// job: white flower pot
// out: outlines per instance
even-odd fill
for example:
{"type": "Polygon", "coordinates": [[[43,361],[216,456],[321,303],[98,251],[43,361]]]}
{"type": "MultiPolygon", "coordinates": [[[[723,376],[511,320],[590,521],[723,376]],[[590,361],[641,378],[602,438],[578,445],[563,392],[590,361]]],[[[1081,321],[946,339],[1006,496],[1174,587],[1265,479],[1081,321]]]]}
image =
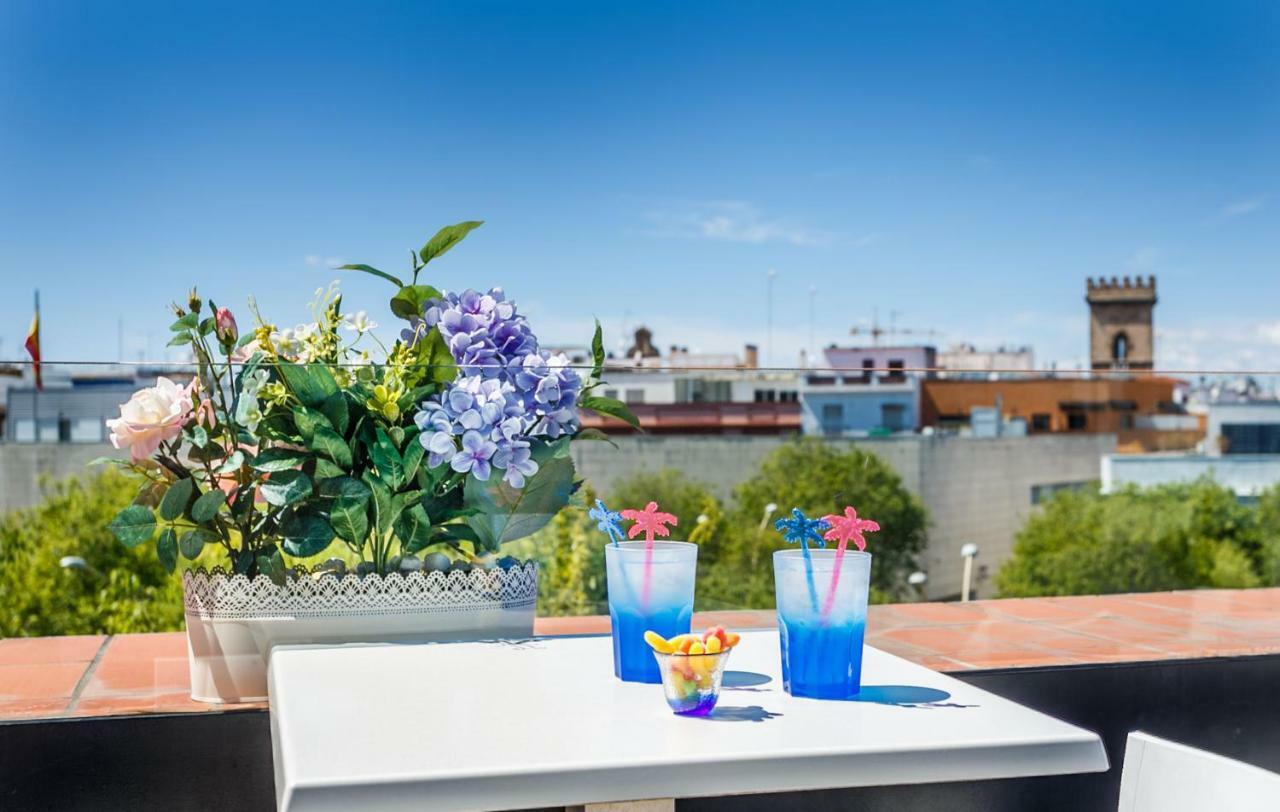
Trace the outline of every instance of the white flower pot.
{"type": "Polygon", "coordinates": [[[218,572],[188,571],[183,577],[192,699],[209,702],[243,702],[267,700],[267,662],[272,647],[281,644],[464,640],[531,637],[537,596],[538,567],[534,561],[508,569],[474,570],[470,572],[416,572],[384,576],[298,577],[279,587],[263,574],[252,578],[218,572]]]}

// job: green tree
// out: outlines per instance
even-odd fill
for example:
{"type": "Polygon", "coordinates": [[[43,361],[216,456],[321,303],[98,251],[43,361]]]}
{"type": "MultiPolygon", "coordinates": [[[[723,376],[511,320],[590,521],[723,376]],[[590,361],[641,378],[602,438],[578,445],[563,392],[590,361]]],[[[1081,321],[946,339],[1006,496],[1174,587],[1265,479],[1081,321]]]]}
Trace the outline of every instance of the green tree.
{"type": "Polygon", "coordinates": [[[1003,597],[1096,594],[1153,591],[1202,587],[1242,588],[1275,582],[1280,512],[1280,492],[1271,489],[1257,505],[1241,504],[1232,491],[1208,479],[1141,489],[1132,486],[1106,496],[1096,489],[1059,493],[1027,522],[1016,538],[1013,557],[999,569],[997,585],[1003,597]]]}
{"type": "Polygon", "coordinates": [[[181,582],[166,571],[149,547],[125,548],[107,528],[114,515],[131,502],[138,488],[137,479],[113,470],[45,485],[45,498],[38,506],[9,512],[0,518],[0,636],[29,636],[181,630],[184,619],[181,582]],[[64,569],[59,562],[65,556],[80,556],[87,564],[87,569],[64,569]]]}
{"type": "Polygon", "coordinates": [[[906,489],[897,473],[879,457],[854,447],[808,438],[785,444],[763,460],[757,474],[736,488],[734,506],[728,519],[728,529],[708,543],[707,558],[715,563],[714,571],[707,574],[707,601],[726,607],[768,608],[774,606],[771,553],[786,546],[773,528],[773,522],[782,512],[797,506],[812,517],[841,512],[846,505],[854,505],[861,515],[877,520],[883,530],[869,537],[872,555],[872,600],[886,601],[907,593],[906,576],[917,567],[917,557],[926,544],[927,512],[918,498],[906,489]],[[766,504],[776,504],[778,511],[764,521],[766,504]]]}

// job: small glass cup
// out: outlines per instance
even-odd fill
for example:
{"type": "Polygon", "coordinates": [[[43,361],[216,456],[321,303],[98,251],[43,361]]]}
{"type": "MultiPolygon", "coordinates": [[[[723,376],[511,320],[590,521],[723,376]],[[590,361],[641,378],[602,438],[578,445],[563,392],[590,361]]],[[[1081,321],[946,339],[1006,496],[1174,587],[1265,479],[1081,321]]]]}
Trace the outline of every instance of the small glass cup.
{"type": "Polygon", "coordinates": [[[646,542],[634,541],[605,546],[608,599],[611,619],[615,675],[625,681],[658,684],[662,679],[651,648],[644,640],[644,632],[651,630],[666,638],[689,633],[693,609],[697,552],[697,545],[678,541],[654,541],[651,558],[646,554],[646,542]],[[646,589],[646,558],[649,558],[650,573],[646,589]]]}
{"type": "Polygon", "coordinates": [[[791,549],[774,552],[775,587],[784,689],[794,696],[824,699],[849,699],[860,691],[862,653],[868,600],[871,554],[845,550],[837,573],[835,550],[810,550],[811,567],[806,567],[803,550],[791,549]]]}
{"type": "Polygon", "coordinates": [[[724,671],[731,651],[727,649],[713,654],[680,655],[653,652],[662,680],[666,700],[674,714],[688,716],[705,716],[711,713],[718,700],[724,671]]]}

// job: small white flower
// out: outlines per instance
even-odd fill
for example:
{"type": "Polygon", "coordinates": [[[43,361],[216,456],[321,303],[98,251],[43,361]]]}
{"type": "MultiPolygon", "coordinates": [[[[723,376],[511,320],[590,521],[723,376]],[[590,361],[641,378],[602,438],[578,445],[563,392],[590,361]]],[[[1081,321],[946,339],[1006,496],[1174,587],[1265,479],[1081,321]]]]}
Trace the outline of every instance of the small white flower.
{"type": "Polygon", "coordinates": [[[360,310],[353,316],[347,316],[344,327],[361,335],[378,327],[378,324],[368,318],[366,311],[360,310]]]}

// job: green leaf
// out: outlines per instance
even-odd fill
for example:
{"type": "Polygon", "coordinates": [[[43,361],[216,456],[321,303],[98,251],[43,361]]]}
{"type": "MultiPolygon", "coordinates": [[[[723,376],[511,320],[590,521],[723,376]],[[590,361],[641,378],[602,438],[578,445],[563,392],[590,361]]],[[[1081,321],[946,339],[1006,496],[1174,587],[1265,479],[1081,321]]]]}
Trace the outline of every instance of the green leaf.
{"type": "Polygon", "coordinates": [[[198,461],[209,462],[222,459],[226,456],[226,451],[224,447],[217,443],[207,444],[204,448],[192,447],[187,453],[190,458],[198,461]]]}
{"type": "Polygon", "coordinates": [[[176,533],[172,528],[165,528],[161,533],[157,541],[156,552],[160,562],[168,572],[173,573],[176,567],[178,553],[176,533]]]}
{"type": "Polygon", "coordinates": [[[362,545],[368,535],[369,528],[368,507],[368,499],[357,499],[342,497],[335,500],[329,511],[329,520],[334,533],[340,538],[354,545],[362,545]]]}
{"type": "Polygon", "coordinates": [[[303,406],[293,408],[293,418],[299,434],[304,441],[310,442],[317,428],[323,427],[333,430],[333,425],[325,414],[317,410],[303,406]]]}
{"type": "Polygon", "coordinates": [[[388,488],[371,473],[367,472],[364,476],[364,483],[371,489],[375,513],[375,519],[377,530],[381,533],[385,533],[392,527],[393,515],[392,495],[388,488]]]}
{"type": "Polygon", "coordinates": [[[326,457],[342,468],[349,468],[352,464],[352,456],[350,448],[340,435],[331,429],[318,426],[308,444],[311,450],[326,457]]]}
{"type": "Polygon", "coordinates": [[[208,443],[208,432],[203,426],[197,425],[190,430],[190,442],[197,448],[204,449],[208,443]]]}
{"type": "Polygon", "coordinates": [[[604,364],[606,359],[601,326],[597,318],[591,345],[591,349],[593,364],[591,375],[591,379],[598,379],[602,375],[604,364]]]}
{"type": "Polygon", "coordinates": [[[280,528],[284,551],[294,557],[308,557],[322,552],[333,541],[334,533],[327,520],[317,513],[309,511],[291,513],[282,523],[280,528]]]}
{"type": "Polygon", "coordinates": [[[340,392],[327,398],[319,408],[325,415],[336,432],[344,435],[349,425],[349,417],[347,401],[345,395],[340,392]]]}
{"type": "Polygon", "coordinates": [[[442,228],[428,241],[420,251],[419,255],[424,265],[433,259],[443,255],[468,235],[470,231],[482,225],[484,221],[466,221],[442,228]]]}
{"type": "Polygon", "coordinates": [[[402,287],[400,291],[390,300],[390,307],[394,315],[405,320],[422,317],[425,304],[432,299],[437,299],[441,297],[440,292],[434,287],[414,284],[402,287]]]}
{"type": "Polygon", "coordinates": [[[190,512],[191,517],[197,524],[204,524],[212,521],[225,502],[225,494],[220,490],[215,489],[205,493],[198,498],[192,506],[190,512]]]}
{"type": "Polygon", "coordinates": [[[258,454],[252,465],[254,469],[263,472],[276,472],[297,469],[311,457],[307,452],[293,449],[275,447],[267,449],[258,454]]]}
{"type": "Polygon", "coordinates": [[[187,332],[182,332],[175,335],[167,342],[166,346],[170,347],[179,346],[191,343],[193,340],[191,334],[187,332]]]}
{"type": "Polygon", "coordinates": [[[277,547],[269,554],[264,553],[257,555],[256,560],[259,572],[265,575],[278,586],[283,586],[286,581],[286,572],[285,563],[280,551],[277,547]]]}
{"type": "Polygon", "coordinates": [[[193,330],[198,328],[200,321],[199,314],[195,312],[191,312],[181,317],[171,324],[169,329],[174,332],[181,332],[187,330],[193,330]]]}
{"type": "Polygon", "coordinates": [[[439,331],[438,327],[433,327],[416,346],[420,362],[429,368],[429,379],[435,383],[444,384],[452,382],[457,376],[457,365],[449,348],[439,331]]]}
{"type": "Polygon", "coordinates": [[[413,480],[425,454],[425,448],[416,436],[409,441],[402,458],[403,468],[402,481],[409,482],[413,480]]]}
{"type": "Polygon", "coordinates": [[[123,543],[129,547],[134,547],[150,539],[154,533],[156,525],[155,516],[149,508],[139,505],[132,505],[119,512],[108,526],[112,533],[123,543]]]}
{"type": "Polygon", "coordinates": [[[128,460],[115,457],[105,456],[100,456],[86,463],[86,467],[101,465],[112,465],[126,467],[131,464],[128,460]]]}
{"type": "Polygon", "coordinates": [[[404,287],[404,282],[390,274],[365,264],[347,264],[338,267],[338,269],[347,270],[354,270],[366,273],[380,277],[392,282],[400,287],[404,287]]]}
{"type": "Polygon", "coordinates": [[[183,533],[178,540],[179,550],[184,557],[190,560],[196,559],[201,553],[205,545],[218,539],[218,534],[203,528],[194,528],[183,533]]]}
{"type": "Polygon", "coordinates": [[[295,470],[287,470],[274,473],[259,486],[259,491],[267,503],[278,507],[282,507],[296,503],[310,496],[312,489],[312,483],[305,473],[295,470]]]}
{"type": "Polygon", "coordinates": [[[581,399],[578,404],[580,408],[588,409],[624,421],[639,431],[643,431],[638,420],[628,407],[623,403],[613,398],[592,395],[581,399]]]}
{"type": "Polygon", "coordinates": [[[476,533],[485,549],[497,550],[502,543],[525,537],[543,527],[566,505],[575,489],[573,462],[568,453],[568,438],[562,438],[551,443],[534,447],[531,457],[540,464],[539,471],[527,480],[523,489],[515,489],[494,475],[486,483],[468,476],[464,488],[465,505],[480,511],[465,520],[476,533]]]}
{"type": "Polygon", "coordinates": [[[333,478],[339,478],[346,475],[346,471],[329,460],[322,458],[317,458],[315,466],[315,478],[322,483],[326,480],[333,478]]]}
{"type": "Polygon", "coordinates": [[[304,406],[318,408],[330,397],[339,392],[339,387],[328,367],[321,363],[301,364],[281,362],[278,367],[281,375],[290,389],[298,398],[304,406]]]}
{"type": "Polygon", "coordinates": [[[212,333],[215,329],[215,323],[214,318],[210,317],[199,322],[198,331],[201,336],[206,336],[212,333]]]}
{"type": "Polygon", "coordinates": [[[220,465],[215,468],[214,473],[222,475],[231,474],[239,470],[245,461],[245,456],[244,452],[240,450],[236,450],[220,465]]]}
{"type": "Polygon", "coordinates": [[[375,441],[370,448],[370,455],[378,471],[380,477],[390,489],[395,490],[404,482],[405,469],[400,455],[389,437],[382,429],[377,428],[375,441]]]}
{"type": "Polygon", "coordinates": [[[431,544],[432,527],[429,516],[421,504],[414,504],[402,513],[395,523],[395,531],[401,542],[403,553],[415,553],[431,544]]]}
{"type": "Polygon", "coordinates": [[[574,440],[602,441],[608,443],[616,449],[619,446],[610,438],[608,434],[601,430],[596,428],[585,428],[578,431],[573,437],[574,440]]]}
{"type": "Polygon", "coordinates": [[[161,501],[158,510],[160,517],[166,521],[172,522],[182,515],[191,499],[195,486],[193,479],[184,478],[176,481],[169,487],[161,501]]]}
{"type": "Polygon", "coordinates": [[[269,555],[264,553],[257,555],[257,563],[259,572],[265,575],[277,586],[285,586],[287,571],[281,551],[278,547],[273,549],[269,555]]]}

